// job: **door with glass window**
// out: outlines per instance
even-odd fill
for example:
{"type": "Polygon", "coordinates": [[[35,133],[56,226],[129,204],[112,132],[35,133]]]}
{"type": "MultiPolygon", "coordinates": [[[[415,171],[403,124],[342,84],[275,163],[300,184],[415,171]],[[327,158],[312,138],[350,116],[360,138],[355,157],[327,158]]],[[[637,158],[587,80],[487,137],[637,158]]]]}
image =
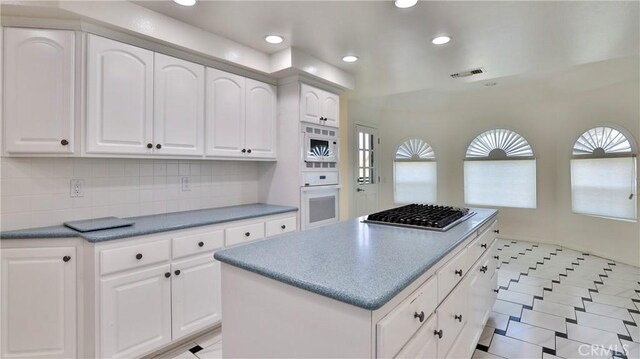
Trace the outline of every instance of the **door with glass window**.
{"type": "Polygon", "coordinates": [[[377,211],[378,201],[378,188],[379,178],[377,164],[378,147],[379,143],[378,130],[369,126],[356,125],[355,138],[355,154],[356,156],[354,164],[355,174],[355,194],[354,199],[355,209],[355,215],[360,216],[375,212],[377,211]]]}

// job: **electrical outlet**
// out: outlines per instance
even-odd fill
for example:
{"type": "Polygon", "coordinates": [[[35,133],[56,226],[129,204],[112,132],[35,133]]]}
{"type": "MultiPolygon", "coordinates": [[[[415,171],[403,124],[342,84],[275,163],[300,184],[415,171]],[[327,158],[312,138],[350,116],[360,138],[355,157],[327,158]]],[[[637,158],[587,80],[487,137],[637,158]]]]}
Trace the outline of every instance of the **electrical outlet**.
{"type": "Polygon", "coordinates": [[[181,177],[182,192],[183,191],[191,191],[191,187],[190,178],[187,176],[183,176],[185,177],[181,177]]]}
{"type": "Polygon", "coordinates": [[[70,184],[70,197],[73,198],[84,197],[84,191],[85,183],[83,179],[71,179],[70,184]]]}

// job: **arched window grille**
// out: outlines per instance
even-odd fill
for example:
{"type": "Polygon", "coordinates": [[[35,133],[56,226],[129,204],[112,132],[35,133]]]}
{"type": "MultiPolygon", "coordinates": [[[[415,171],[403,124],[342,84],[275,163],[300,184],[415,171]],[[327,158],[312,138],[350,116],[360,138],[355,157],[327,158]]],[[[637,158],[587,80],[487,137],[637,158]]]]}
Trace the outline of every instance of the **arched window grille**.
{"type": "Polygon", "coordinates": [[[395,203],[435,203],[437,200],[437,166],[435,153],[433,149],[426,141],[419,139],[409,139],[400,144],[397,148],[394,159],[394,199],[395,203]]]}

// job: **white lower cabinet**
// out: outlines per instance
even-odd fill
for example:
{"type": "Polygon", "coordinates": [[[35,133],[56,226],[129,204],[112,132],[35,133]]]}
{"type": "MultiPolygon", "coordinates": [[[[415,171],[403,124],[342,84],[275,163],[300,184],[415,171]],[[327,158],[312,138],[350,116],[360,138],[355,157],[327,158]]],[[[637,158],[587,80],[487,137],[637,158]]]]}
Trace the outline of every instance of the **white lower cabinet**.
{"type": "Polygon", "coordinates": [[[1,252],[1,324],[1,358],[76,358],[76,294],[76,269],[75,247],[58,247],[56,248],[3,248],[1,252]]]}
{"type": "Polygon", "coordinates": [[[220,263],[213,259],[213,252],[191,259],[173,263],[171,267],[173,273],[171,298],[172,296],[172,335],[174,341],[186,335],[215,324],[221,321],[221,310],[220,263]]]}
{"type": "Polygon", "coordinates": [[[467,322],[469,314],[468,307],[468,285],[464,281],[461,285],[457,286],[436,311],[438,322],[438,331],[442,330],[442,336],[439,340],[438,345],[438,358],[444,358],[451,348],[453,344],[467,322]]]}
{"type": "Polygon", "coordinates": [[[409,359],[418,358],[436,358],[437,354],[438,336],[434,333],[438,332],[437,319],[437,315],[433,314],[431,316],[415,335],[402,349],[394,358],[405,358],[409,359]]]}
{"type": "Polygon", "coordinates": [[[171,341],[171,281],[170,264],[164,265],[100,280],[100,356],[104,358],[129,358],[139,356],[146,353],[171,341]]]}

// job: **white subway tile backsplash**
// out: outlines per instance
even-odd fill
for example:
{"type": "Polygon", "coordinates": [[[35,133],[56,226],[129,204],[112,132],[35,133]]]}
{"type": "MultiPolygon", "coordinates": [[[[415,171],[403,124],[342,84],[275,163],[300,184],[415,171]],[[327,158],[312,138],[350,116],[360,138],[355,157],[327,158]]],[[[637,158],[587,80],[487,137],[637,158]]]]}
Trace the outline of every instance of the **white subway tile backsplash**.
{"type": "Polygon", "coordinates": [[[258,164],[249,162],[122,159],[74,158],[1,158],[0,163],[0,230],[7,230],[60,224],[65,221],[110,216],[126,217],[252,203],[258,202],[258,164]],[[85,183],[83,197],[70,198],[70,179],[82,179],[85,183]],[[181,177],[188,176],[191,186],[191,191],[182,191],[181,177]]]}

